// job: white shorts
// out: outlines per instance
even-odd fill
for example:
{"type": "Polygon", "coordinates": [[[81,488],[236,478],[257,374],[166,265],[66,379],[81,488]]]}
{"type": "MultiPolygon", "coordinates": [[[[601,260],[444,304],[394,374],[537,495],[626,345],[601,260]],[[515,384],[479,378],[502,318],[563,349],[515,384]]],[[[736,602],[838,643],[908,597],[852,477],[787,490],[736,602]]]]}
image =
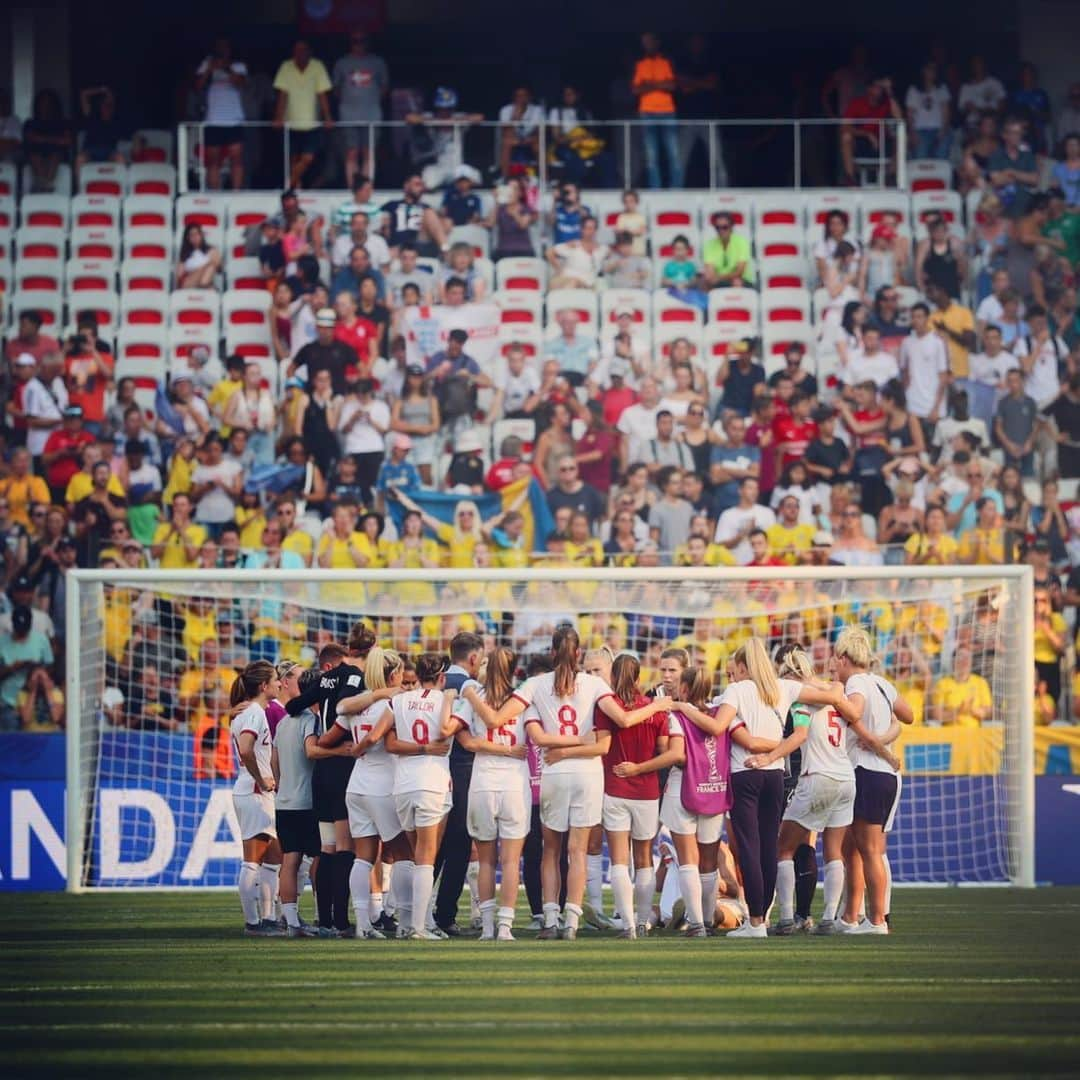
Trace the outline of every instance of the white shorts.
{"type": "Polygon", "coordinates": [[[277,838],[274,799],[272,793],[257,792],[249,795],[233,795],[233,803],[240,829],[241,840],[250,840],[262,834],[277,838]]]}
{"type": "Polygon", "coordinates": [[[855,795],[855,778],[841,780],[822,775],[801,775],[783,816],[783,820],[795,822],[808,830],[819,832],[827,828],[839,828],[852,825],[855,795]]]}
{"type": "Polygon", "coordinates": [[[531,824],[531,789],[526,779],[519,787],[505,790],[488,790],[480,791],[470,788],[467,815],[468,832],[473,839],[480,841],[494,841],[497,837],[510,840],[523,839],[529,835],[531,824]]]}
{"type": "Polygon", "coordinates": [[[372,795],[351,793],[347,792],[345,798],[348,815],[350,834],[354,838],[377,836],[383,841],[388,841],[402,832],[402,826],[398,816],[393,795],[372,795]]]}
{"type": "Polygon", "coordinates": [[[673,833],[684,835],[695,835],[699,844],[711,844],[717,842],[721,837],[725,817],[724,813],[713,815],[698,815],[689,812],[682,803],[680,794],[665,792],[660,809],[660,821],[673,833]]]}
{"type": "Polygon", "coordinates": [[[605,831],[630,832],[632,839],[637,841],[650,840],[656,835],[659,829],[659,805],[655,799],[631,799],[612,796],[605,794],[603,800],[603,809],[602,818],[605,831]]]}
{"type": "Polygon", "coordinates": [[[544,770],[541,775],[540,800],[540,817],[543,826],[557,832],[567,832],[569,828],[590,828],[601,823],[603,802],[603,777],[601,772],[589,773],[557,773],[553,775],[544,770]]]}
{"type": "Polygon", "coordinates": [[[450,791],[440,792],[418,790],[409,792],[397,793],[393,796],[395,806],[401,829],[411,832],[418,828],[438,825],[449,812],[452,805],[452,797],[450,791]]]}

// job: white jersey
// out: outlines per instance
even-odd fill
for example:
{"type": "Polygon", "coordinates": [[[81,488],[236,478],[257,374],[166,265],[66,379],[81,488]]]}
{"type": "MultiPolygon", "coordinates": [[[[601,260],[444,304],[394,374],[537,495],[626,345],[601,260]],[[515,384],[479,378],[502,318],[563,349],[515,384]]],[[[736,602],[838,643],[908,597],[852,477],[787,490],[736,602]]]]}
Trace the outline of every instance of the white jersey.
{"type": "MultiPolygon", "coordinates": [[[[868,731],[879,738],[883,737],[891,725],[893,705],[899,694],[890,682],[877,675],[863,672],[851,676],[845,685],[845,693],[848,698],[860,693],[865,699],[861,722],[868,731]]],[[[898,775],[886,761],[870,750],[860,748],[857,736],[849,728],[847,742],[847,751],[853,766],[898,775]]]]}
{"type": "MultiPolygon", "coordinates": [[[[786,716],[792,704],[797,698],[803,686],[799,681],[780,679],[780,700],[776,706],[769,706],[762,701],[755,684],[748,679],[729,684],[720,699],[718,704],[732,706],[736,711],[736,715],[729,728],[730,733],[743,726],[751,736],[778,741],[782,740],[786,716]]],[[[731,740],[731,772],[747,771],[745,760],[753,753],[731,740]]],[[[784,763],[782,759],[768,765],[768,769],[784,769],[784,763]]]]}
{"type": "MultiPolygon", "coordinates": [[[[396,768],[395,757],[386,750],[384,739],[368,747],[364,755],[356,760],[346,789],[346,793],[378,796],[392,796],[396,768]]],[[[358,743],[371,732],[391,705],[385,700],[380,700],[359,713],[350,715],[338,714],[335,725],[350,733],[353,743],[358,743]]]]}
{"type": "MultiPolygon", "coordinates": [[[[597,703],[605,697],[613,696],[610,687],[599,676],[577,673],[573,690],[566,698],[556,695],[554,687],[554,671],[527,679],[515,692],[513,696],[524,703],[535,707],[537,719],[545,732],[555,735],[574,736],[585,736],[593,731],[593,715],[597,703]]],[[[545,774],[603,772],[600,757],[589,758],[568,758],[553,764],[545,764],[545,774]]]]}
{"type": "Polygon", "coordinates": [[[847,723],[836,710],[828,706],[816,708],[797,702],[790,711],[794,729],[808,727],[808,736],[802,747],[800,776],[819,775],[838,780],[854,780],[853,766],[847,750],[846,735],[847,723]]]}
{"type": "Polygon", "coordinates": [[[239,748],[239,737],[247,731],[255,735],[254,751],[257,769],[261,777],[271,777],[271,758],[272,748],[271,735],[264,708],[255,702],[252,702],[232,719],[230,729],[234,753],[238,769],[238,774],[233,789],[233,795],[250,795],[256,792],[255,781],[241,760],[239,748]]]}
{"type": "MultiPolygon", "coordinates": [[[[419,689],[396,695],[391,702],[396,736],[400,741],[422,745],[442,740],[441,721],[444,695],[442,691],[434,689],[419,689]]],[[[450,772],[449,755],[418,755],[398,756],[395,772],[393,792],[397,794],[418,791],[444,792],[450,789],[450,772]]]]}
{"type": "MultiPolygon", "coordinates": [[[[529,782],[528,760],[481,752],[475,753],[470,782],[470,791],[518,791],[523,782],[529,782]]],[[[473,736],[492,744],[507,746],[511,748],[524,746],[526,738],[525,719],[528,714],[528,709],[497,729],[490,729],[463,696],[454,701],[453,717],[463,723],[473,736]]],[[[462,686],[462,692],[469,684],[483,697],[485,692],[479,683],[472,681],[462,686]]]]}

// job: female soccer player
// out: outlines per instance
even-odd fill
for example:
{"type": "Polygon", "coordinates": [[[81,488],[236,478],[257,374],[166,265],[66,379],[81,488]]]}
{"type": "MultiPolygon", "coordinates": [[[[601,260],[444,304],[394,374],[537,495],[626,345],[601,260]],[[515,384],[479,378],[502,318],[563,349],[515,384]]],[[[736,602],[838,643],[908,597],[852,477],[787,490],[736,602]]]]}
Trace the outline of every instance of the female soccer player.
{"type": "Polygon", "coordinates": [[[670,699],[660,699],[629,713],[617,703],[609,687],[600,679],[578,671],[580,650],[578,634],[571,626],[560,626],[552,638],[553,672],[526,680],[498,710],[491,709],[471,687],[463,694],[489,727],[499,728],[533,705],[537,716],[528,720],[528,735],[546,752],[541,781],[541,820],[544,833],[542,864],[545,927],[537,937],[545,941],[559,937],[559,858],[565,836],[569,850],[564,939],[576,940],[586,879],[586,856],[590,829],[602,819],[603,769],[599,759],[610,744],[605,732],[594,735],[594,711],[597,707],[621,726],[633,726],[670,707],[670,699]]]}
{"type": "MultiPolygon", "coordinates": [[[[848,752],[854,765],[855,793],[852,834],[845,848],[846,907],[839,931],[887,935],[891,879],[886,853],[887,834],[891,829],[900,797],[901,784],[899,764],[861,746],[859,738],[848,736],[848,752]],[[858,910],[865,891],[869,897],[868,919],[859,922],[858,910]]],[[[891,742],[899,728],[893,726],[893,713],[903,723],[912,723],[914,713],[890,682],[869,670],[875,660],[869,636],[862,628],[850,626],[841,631],[834,646],[833,663],[836,677],[842,681],[853,718],[860,719],[864,728],[884,744],[891,742]]]]}
{"type": "MultiPolygon", "coordinates": [[[[456,737],[463,748],[475,754],[469,790],[468,811],[468,832],[475,842],[479,861],[478,894],[482,928],[481,940],[513,941],[512,926],[519,887],[519,863],[531,820],[531,793],[524,721],[521,715],[497,729],[489,727],[467,700],[453,700],[450,727],[456,728],[456,737]],[[495,886],[497,844],[502,873],[498,911],[495,886]]],[[[499,709],[513,693],[514,654],[506,647],[496,647],[488,657],[483,690],[484,701],[494,709],[499,709]]]]}
{"type": "Polygon", "coordinates": [[[791,680],[780,680],[760,639],[752,637],[732,655],[731,670],[736,680],[728,685],[720,699],[713,726],[714,733],[731,728],[731,784],[734,798],[730,816],[749,914],[743,926],[727,935],[742,938],[766,938],[765,916],[774,894],[776,881],[777,839],[784,802],[782,760],[759,769],[750,769],[745,762],[751,755],[769,753],[781,742],[786,714],[796,700],[809,704],[837,706],[843,697],[838,688],[827,691],[791,680]]]}
{"type": "MultiPolygon", "coordinates": [[[[749,756],[744,763],[751,769],[766,768],[802,747],[802,765],[798,782],[785,811],[778,839],[777,896],[781,917],[773,932],[783,937],[794,932],[795,851],[809,840],[814,832],[822,832],[825,865],[823,926],[832,926],[844,890],[843,845],[852,821],[855,796],[855,774],[846,748],[848,723],[840,710],[829,706],[814,708],[798,703],[790,708],[794,731],[769,753],[749,756]]],[[[797,680],[826,689],[814,676],[812,659],[797,645],[784,645],[776,656],[780,678],[797,680]]],[[[887,749],[857,719],[849,725],[852,732],[885,760],[896,762],[887,749]]]]}
{"type": "MultiPolygon", "coordinates": [[[[611,732],[611,747],[602,759],[604,773],[603,824],[608,838],[611,883],[616,908],[624,927],[619,936],[632,940],[647,933],[655,886],[655,874],[652,857],[653,840],[659,828],[659,791],[658,770],[677,763],[680,752],[669,749],[667,714],[658,712],[645,722],[630,728],[621,728],[602,713],[596,717],[596,729],[611,732]],[[634,873],[631,880],[631,849],[634,873]]],[[[649,700],[639,689],[640,664],[636,657],[621,653],[612,665],[612,691],[624,709],[633,710],[649,704],[649,700]]]]}
{"type": "Polygon", "coordinates": [[[238,886],[245,922],[244,935],[260,937],[283,936],[273,920],[260,914],[260,872],[263,861],[281,866],[281,853],[277,838],[273,792],[276,788],[271,765],[272,742],[265,709],[268,703],[279,691],[280,686],[274,666],[267,661],[257,661],[246,666],[231,686],[230,704],[235,711],[230,728],[236,758],[243,766],[234,784],[233,801],[241,832],[243,857],[238,886]]]}
{"type": "Polygon", "coordinates": [[[384,858],[391,858],[390,845],[399,839],[398,852],[407,860],[401,876],[410,877],[407,861],[411,855],[394,802],[395,759],[389,754],[383,741],[391,725],[391,709],[380,691],[393,692],[400,688],[404,666],[398,653],[375,646],[369,650],[364,667],[365,694],[340,703],[334,727],[320,741],[320,745],[333,745],[348,735],[354,744],[353,754],[357,755],[346,790],[346,802],[355,858],[350,875],[350,891],[356,922],[356,938],[379,939],[387,936],[372,924],[371,901],[371,880],[381,841],[384,846],[384,858]],[[370,696],[378,698],[359,711],[349,706],[370,696]]]}
{"type": "Polygon", "coordinates": [[[399,694],[391,700],[393,724],[386,733],[386,749],[397,757],[393,794],[398,817],[409,838],[413,853],[411,916],[408,937],[415,940],[438,940],[441,936],[426,927],[434,880],[434,863],[451,805],[449,755],[451,742],[443,736],[444,695],[441,688],[446,662],[444,657],[426,653],[416,661],[419,689],[399,694]]]}
{"type": "MultiPolygon", "coordinates": [[[[614,925],[613,920],[607,918],[604,912],[603,877],[603,826],[598,824],[590,832],[587,854],[586,902],[583,906],[586,923],[598,929],[611,929],[614,925]]],[[[585,673],[599,677],[610,686],[612,685],[612,670],[614,657],[610,648],[603,646],[585,651],[581,667],[585,673]]]]}

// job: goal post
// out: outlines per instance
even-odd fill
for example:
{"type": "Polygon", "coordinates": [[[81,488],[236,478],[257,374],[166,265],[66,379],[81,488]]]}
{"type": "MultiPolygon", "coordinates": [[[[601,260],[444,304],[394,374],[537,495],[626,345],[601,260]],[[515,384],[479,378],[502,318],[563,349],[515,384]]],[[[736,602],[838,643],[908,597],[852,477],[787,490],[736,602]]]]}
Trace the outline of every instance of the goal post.
{"type": "Polygon", "coordinates": [[[778,643],[801,640],[821,668],[839,627],[856,622],[869,630],[885,674],[916,701],[920,723],[904,730],[898,745],[904,768],[903,797],[889,856],[897,883],[1035,885],[1033,569],[1023,565],[978,567],[784,567],[613,569],[549,568],[450,570],[76,570],[66,576],[67,750],[66,850],[68,890],[234,886],[240,846],[230,794],[235,771],[222,696],[234,667],[249,658],[295,659],[312,664],[322,643],[342,639],[353,621],[366,620],[382,644],[408,654],[445,649],[455,631],[476,630],[489,644],[509,644],[523,662],[546,650],[555,624],[574,622],[585,647],[629,648],[642,660],[643,680],[655,685],[659,653],[667,646],[684,647],[722,689],[727,659],[752,634],[778,643]],[[983,723],[939,712],[938,683],[947,678],[952,686],[968,672],[985,682],[991,712],[983,723]]]}

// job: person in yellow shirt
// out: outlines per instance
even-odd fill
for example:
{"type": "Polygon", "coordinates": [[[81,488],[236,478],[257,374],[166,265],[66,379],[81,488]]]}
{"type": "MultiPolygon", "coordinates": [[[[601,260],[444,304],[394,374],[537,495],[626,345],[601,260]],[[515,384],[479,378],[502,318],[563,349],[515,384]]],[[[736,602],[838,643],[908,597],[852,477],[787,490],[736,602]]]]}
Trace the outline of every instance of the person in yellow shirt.
{"type": "MultiPolygon", "coordinates": [[[[1034,722],[1036,726],[1047,726],[1055,722],[1058,717],[1058,709],[1055,701],[1048,691],[1045,680],[1039,679],[1036,671],[1036,688],[1034,698],[1034,722]]],[[[1078,705],[1075,694],[1075,690],[1080,684],[1080,673],[1075,677],[1073,708],[1075,715],[1078,705]]]]}
{"type": "MultiPolygon", "coordinates": [[[[398,540],[390,545],[388,565],[395,568],[410,569],[434,569],[442,566],[441,552],[437,541],[423,535],[423,520],[418,510],[411,510],[404,515],[398,540]]],[[[436,597],[435,586],[429,582],[400,582],[394,588],[394,593],[405,605],[422,607],[434,605],[436,597]]]]}
{"type": "MultiPolygon", "coordinates": [[[[927,296],[934,308],[930,316],[930,324],[943,340],[947,348],[949,373],[954,380],[968,380],[970,370],[969,355],[977,346],[974,315],[970,309],[954,301],[947,290],[937,283],[929,282],[926,289],[927,296]]],[[[932,240],[935,226],[931,225],[932,240]]],[[[944,231],[947,239],[947,223],[944,231]]]]}
{"type": "Polygon", "coordinates": [[[215,716],[227,715],[229,708],[229,694],[236,675],[236,670],[221,664],[219,645],[216,636],[206,638],[200,646],[197,665],[182,672],[177,691],[179,711],[189,724],[198,715],[208,713],[215,716]]]}
{"type": "Polygon", "coordinates": [[[898,690],[912,708],[914,725],[922,725],[925,721],[926,698],[931,676],[929,665],[909,633],[897,635],[894,670],[894,681],[898,690]]]}
{"type": "Polygon", "coordinates": [[[312,536],[297,524],[297,506],[294,497],[286,495],[278,498],[274,504],[274,515],[282,526],[283,531],[282,550],[293,552],[301,557],[305,566],[310,567],[313,561],[315,546],[312,536]]]}
{"type": "Polygon", "coordinates": [[[961,535],[958,547],[958,560],[964,564],[984,565],[1001,564],[1005,562],[1005,536],[997,506],[989,496],[983,496],[976,504],[977,523],[975,528],[967,530],[961,535]]]}
{"type": "Polygon", "coordinates": [[[931,695],[931,705],[933,717],[939,724],[972,727],[977,727],[990,718],[993,710],[991,689],[986,679],[972,671],[972,656],[970,650],[958,647],[953,656],[952,673],[939,679],[931,695]]]}
{"type": "MultiPolygon", "coordinates": [[[[93,492],[93,474],[95,466],[103,462],[102,454],[97,444],[90,444],[85,447],[81,456],[82,468],[71,477],[65,492],[65,500],[69,513],[73,513],[76,505],[93,492]]],[[[126,493],[120,481],[110,468],[106,492],[120,499],[126,499],[126,493]]]]}
{"type": "Polygon", "coordinates": [[[777,521],[765,529],[769,548],[773,555],[780,558],[789,565],[799,565],[801,553],[811,550],[816,529],[813,525],[799,522],[800,505],[797,496],[787,494],[779,503],[777,521]]]}
{"type": "Polygon", "coordinates": [[[579,511],[571,515],[568,537],[563,546],[563,559],[570,565],[578,567],[598,567],[603,565],[603,549],[599,539],[591,535],[588,515],[579,511]]]}
{"type": "Polygon", "coordinates": [[[482,530],[493,546],[494,554],[494,565],[500,568],[517,569],[528,567],[531,562],[531,552],[526,548],[525,519],[521,513],[514,510],[483,523],[482,530]]]}
{"type": "Polygon", "coordinates": [[[924,531],[912,534],[904,544],[906,565],[945,565],[957,563],[958,547],[957,541],[947,532],[947,519],[945,509],[939,506],[930,506],[925,512],[924,531]]]}
{"type": "Polygon", "coordinates": [[[1053,611],[1048,591],[1043,588],[1037,588],[1034,595],[1035,611],[1034,657],[1039,679],[1046,681],[1047,689],[1056,703],[1060,700],[1061,688],[1061,658],[1066,648],[1067,627],[1064,617],[1058,612],[1053,611]]]}
{"type": "Polygon", "coordinates": [[[27,529],[31,528],[30,507],[33,503],[49,504],[51,500],[48,486],[43,478],[35,475],[30,471],[31,455],[25,447],[17,447],[12,451],[9,474],[0,480],[0,496],[7,499],[10,520],[27,529]]]}
{"type": "Polygon", "coordinates": [[[151,553],[162,569],[190,569],[196,566],[199,549],[208,537],[204,527],[191,521],[191,500],[187,494],[177,493],[172,500],[171,521],[160,523],[156,528],[151,545],[151,553]]]}
{"type": "Polygon", "coordinates": [[[689,537],[685,545],[677,546],[674,553],[675,565],[693,567],[737,566],[734,556],[726,546],[710,543],[705,536],[694,534],[689,537]]]}
{"type": "Polygon", "coordinates": [[[483,538],[480,515],[477,505],[470,500],[461,500],[456,504],[453,514],[453,524],[448,524],[423,511],[408,495],[398,488],[397,497],[406,509],[420,514],[423,522],[448,550],[446,564],[453,568],[470,568],[473,564],[473,549],[483,538]]]}
{"type": "Polygon", "coordinates": [[[705,617],[694,619],[692,634],[679,635],[671,643],[670,648],[684,648],[694,656],[694,649],[703,659],[704,666],[711,679],[717,671],[722,670],[731,651],[730,642],[718,637],[715,620],[705,617]]]}
{"type": "Polygon", "coordinates": [[[916,604],[905,603],[901,606],[895,622],[896,635],[908,634],[924,656],[932,663],[941,654],[948,626],[948,617],[944,608],[930,601],[921,601],[916,604]]]}
{"type": "MultiPolygon", "coordinates": [[[[350,503],[340,503],[334,509],[331,528],[323,533],[317,547],[317,564],[323,568],[350,570],[366,568],[370,561],[370,545],[367,538],[356,530],[357,514],[355,506],[350,503]]],[[[363,603],[365,596],[363,583],[337,583],[330,586],[323,586],[324,595],[334,598],[346,599],[353,603],[363,603]]]]}
{"type": "Polygon", "coordinates": [[[325,67],[320,60],[312,58],[310,46],[305,40],[298,40],[293,47],[291,58],[280,65],[274,80],[273,87],[277,93],[274,121],[276,126],[288,125],[290,138],[290,189],[298,188],[318,149],[318,115],[321,114],[325,126],[329,128],[333,123],[329,100],[332,84],[325,67]]]}
{"type": "Polygon", "coordinates": [[[169,467],[168,479],[162,494],[162,501],[165,506],[171,505],[177,493],[190,494],[193,487],[193,472],[198,463],[195,456],[195,445],[193,439],[185,438],[179,441],[169,467]]]}
{"type": "Polygon", "coordinates": [[[194,596],[178,603],[182,613],[183,623],[181,638],[183,646],[193,663],[198,663],[203,644],[209,639],[217,637],[216,614],[213,599],[203,596],[194,596]]]}
{"type": "Polygon", "coordinates": [[[242,389],[245,361],[243,357],[235,354],[228,357],[225,362],[226,376],[215,385],[206,399],[209,409],[220,425],[219,432],[223,438],[228,439],[231,429],[223,423],[226,406],[236,392],[242,389]]]}
{"type": "Polygon", "coordinates": [[[1077,671],[1074,675],[1072,693],[1072,714],[1074,722],[1080,723],[1080,671],[1077,671]]]}
{"type": "Polygon", "coordinates": [[[266,508],[262,505],[260,495],[256,492],[242,492],[240,503],[234,511],[234,520],[240,531],[240,546],[245,551],[253,551],[262,548],[262,536],[268,521],[266,508]]]}

